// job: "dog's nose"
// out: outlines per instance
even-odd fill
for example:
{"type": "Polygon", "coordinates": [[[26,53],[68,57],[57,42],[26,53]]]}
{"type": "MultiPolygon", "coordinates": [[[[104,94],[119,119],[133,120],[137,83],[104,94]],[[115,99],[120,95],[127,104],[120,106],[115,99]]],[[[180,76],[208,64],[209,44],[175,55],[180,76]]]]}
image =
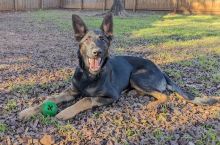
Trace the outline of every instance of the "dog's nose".
{"type": "Polygon", "coordinates": [[[92,53],[94,54],[92,55],[99,56],[101,55],[101,50],[97,49],[95,49],[95,51],[94,49],[92,53]]]}

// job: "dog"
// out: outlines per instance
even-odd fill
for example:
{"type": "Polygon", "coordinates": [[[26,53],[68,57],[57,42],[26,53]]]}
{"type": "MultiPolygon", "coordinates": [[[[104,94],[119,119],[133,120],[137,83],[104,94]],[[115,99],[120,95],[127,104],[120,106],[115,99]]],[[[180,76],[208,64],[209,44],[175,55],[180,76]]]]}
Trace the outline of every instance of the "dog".
{"type": "MultiPolygon", "coordinates": [[[[197,104],[211,104],[216,102],[216,100],[208,98],[206,99],[192,96],[184,91],[177,85],[156,65],[151,60],[130,56],[119,56],[109,57],[109,48],[111,44],[113,36],[113,17],[111,13],[104,16],[104,18],[100,28],[95,30],[88,30],[88,29],[82,19],[77,15],[72,15],[72,21],[75,39],[79,42],[78,57],[79,65],[75,70],[72,80],[72,85],[68,88],[58,95],[49,96],[46,101],[50,100],[56,103],[68,102],[80,96],[84,96],[85,97],[71,106],[58,113],[55,117],[61,120],[71,119],[79,113],[86,110],[96,107],[110,104],[120,99],[120,96],[123,91],[133,89],[145,95],[151,95],[157,100],[148,104],[147,108],[154,108],[168,100],[167,91],[175,92],[188,101],[197,104]]],[[[26,109],[19,113],[19,119],[26,119],[40,112],[40,108],[42,104],[37,105],[37,106],[26,109]]]]}

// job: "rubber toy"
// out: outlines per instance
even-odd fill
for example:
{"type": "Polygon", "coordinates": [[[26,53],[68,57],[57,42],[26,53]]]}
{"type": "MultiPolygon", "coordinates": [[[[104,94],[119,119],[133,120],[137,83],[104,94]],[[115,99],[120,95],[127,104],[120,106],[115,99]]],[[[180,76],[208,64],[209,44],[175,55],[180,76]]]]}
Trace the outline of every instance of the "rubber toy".
{"type": "Polygon", "coordinates": [[[57,114],[58,110],[57,104],[52,101],[47,101],[43,103],[41,107],[41,113],[45,116],[55,116],[57,114]]]}

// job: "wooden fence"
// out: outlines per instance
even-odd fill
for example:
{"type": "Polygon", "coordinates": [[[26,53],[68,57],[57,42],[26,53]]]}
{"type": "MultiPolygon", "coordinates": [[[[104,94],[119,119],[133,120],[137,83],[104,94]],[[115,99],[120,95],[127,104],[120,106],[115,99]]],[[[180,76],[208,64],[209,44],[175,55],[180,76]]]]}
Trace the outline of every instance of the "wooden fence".
{"type": "MultiPolygon", "coordinates": [[[[141,10],[156,10],[181,11],[186,11],[194,13],[203,13],[220,14],[220,0],[123,0],[124,5],[126,10],[134,10],[132,11],[141,10]]],[[[43,8],[61,8],[82,9],[99,10],[103,10],[110,9],[113,2],[113,0],[0,0],[0,11],[3,10],[29,10],[43,8]]]]}
{"type": "MultiPolygon", "coordinates": [[[[203,13],[220,14],[220,0],[123,0],[125,8],[125,9],[130,10],[136,11],[137,10],[146,10],[175,11],[184,11],[195,13],[203,13]]],[[[113,0],[62,0],[62,8],[84,9],[90,9],[101,10],[110,9],[113,2],[113,0]]]]}
{"type": "Polygon", "coordinates": [[[31,10],[43,8],[58,8],[62,5],[60,5],[60,0],[0,0],[0,11],[13,10],[31,10]]]}

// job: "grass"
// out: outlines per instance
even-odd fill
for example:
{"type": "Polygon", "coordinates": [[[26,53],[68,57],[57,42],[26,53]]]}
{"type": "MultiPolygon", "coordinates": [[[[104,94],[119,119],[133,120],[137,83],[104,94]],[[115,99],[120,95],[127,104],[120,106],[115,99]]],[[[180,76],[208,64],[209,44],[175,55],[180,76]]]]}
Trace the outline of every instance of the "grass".
{"type": "Polygon", "coordinates": [[[39,114],[35,116],[32,116],[30,120],[34,120],[38,119],[41,124],[46,125],[46,126],[51,125],[57,128],[60,126],[59,122],[55,120],[51,117],[48,116],[46,117],[41,114],[39,114]]]}
{"type": "Polygon", "coordinates": [[[25,84],[23,85],[13,85],[11,88],[12,91],[15,92],[22,94],[22,95],[27,94],[33,90],[35,85],[36,84],[25,84]]]}
{"type": "Polygon", "coordinates": [[[67,125],[59,126],[58,131],[58,133],[63,136],[66,136],[68,141],[74,143],[72,142],[77,142],[78,139],[76,138],[80,138],[82,140],[84,137],[82,133],[76,129],[70,124],[65,124],[67,125]]]}
{"type": "Polygon", "coordinates": [[[7,131],[7,125],[3,123],[0,122],[0,133],[3,133],[7,131]]]}
{"type": "Polygon", "coordinates": [[[158,140],[159,140],[164,136],[164,132],[160,129],[155,129],[153,133],[154,137],[158,140]]]}
{"type": "Polygon", "coordinates": [[[36,88],[43,90],[49,90],[50,92],[50,93],[61,88],[64,88],[69,82],[70,84],[71,78],[71,76],[70,76],[66,78],[65,78],[61,81],[57,81],[47,82],[39,84],[32,83],[32,82],[28,84],[29,83],[23,84],[14,84],[11,86],[11,90],[14,92],[21,93],[19,94],[25,95],[30,94],[35,91],[33,90],[36,88]]]}
{"type": "Polygon", "coordinates": [[[220,22],[219,17],[204,15],[200,16],[196,15],[189,16],[177,15],[165,15],[161,20],[156,22],[151,25],[151,27],[140,29],[133,32],[133,36],[136,37],[143,37],[149,40],[153,43],[157,44],[163,42],[161,43],[172,41],[184,41],[200,39],[206,37],[213,37],[220,36],[220,26],[218,25],[220,22]]]}
{"type": "Polygon", "coordinates": [[[93,118],[99,118],[101,114],[101,112],[94,112],[93,116],[95,117],[93,118]]]}
{"type": "Polygon", "coordinates": [[[64,125],[59,122],[52,117],[48,117],[48,116],[46,117],[41,114],[36,115],[38,116],[32,116],[31,120],[35,120],[38,119],[41,124],[48,126],[52,126],[56,128],[57,129],[57,133],[62,136],[65,136],[66,138],[66,140],[65,141],[74,143],[79,139],[81,139],[81,141],[84,137],[82,133],[75,128],[69,123],[67,123],[64,125]]]}
{"type": "MultiPolygon", "coordinates": [[[[120,27],[114,27],[114,32],[116,32],[117,41],[117,47],[132,46],[134,46],[133,43],[136,40],[136,43],[138,43],[139,39],[135,40],[137,39],[132,39],[134,41],[129,41],[132,40],[129,38],[128,40],[128,36],[132,33],[131,32],[141,28],[150,27],[151,23],[161,18],[164,15],[147,15],[147,17],[148,21],[139,17],[133,17],[122,19],[118,17],[115,17],[114,22],[115,26],[116,25],[120,27]]],[[[71,13],[62,11],[63,12],[49,11],[43,11],[42,10],[32,13],[32,17],[39,22],[44,22],[46,21],[51,22],[58,26],[62,31],[67,31],[72,30],[71,13]],[[63,18],[63,15],[65,15],[65,18],[63,18]]],[[[94,17],[82,16],[82,17],[86,22],[87,26],[91,29],[95,29],[101,25],[102,19],[103,18],[98,17],[94,17]]]]}
{"type": "MultiPolygon", "coordinates": [[[[184,48],[190,48],[211,46],[219,48],[220,28],[220,16],[202,15],[181,15],[177,14],[175,15],[163,13],[153,13],[149,12],[148,14],[144,14],[121,19],[122,18],[116,17],[114,19],[114,34],[117,39],[116,48],[120,51],[127,47],[136,46],[140,41],[144,41],[148,42],[148,46],[155,49],[158,46],[171,49],[176,49],[177,47],[184,48]],[[205,44],[201,43],[205,41],[205,44]]],[[[35,20],[42,22],[49,21],[53,23],[58,26],[62,30],[72,30],[71,19],[71,13],[67,11],[59,11],[61,12],[53,11],[44,11],[40,10],[42,11],[33,12],[32,15],[35,20]]],[[[86,16],[82,15],[81,17],[84,19],[87,25],[90,29],[94,29],[100,26],[102,19],[103,18],[97,17],[86,16]]],[[[168,56],[170,53],[168,51],[168,56]]]]}
{"type": "Polygon", "coordinates": [[[167,134],[163,131],[160,129],[158,128],[153,131],[153,135],[157,141],[159,145],[160,144],[166,144],[174,138],[172,135],[167,134]]]}
{"type": "Polygon", "coordinates": [[[5,110],[10,112],[11,111],[15,109],[17,105],[16,100],[12,99],[10,100],[8,100],[4,107],[5,110]]]}
{"type": "MultiPolygon", "coordinates": [[[[115,25],[114,29],[115,35],[117,39],[117,47],[122,47],[134,46],[134,42],[138,43],[140,39],[141,40],[145,39],[148,43],[153,45],[162,44],[171,45],[169,44],[178,45],[174,42],[179,42],[183,45],[188,45],[189,46],[193,45],[194,41],[192,40],[197,40],[209,38],[210,40],[215,39],[217,40],[220,36],[220,20],[219,16],[201,15],[200,16],[196,15],[187,16],[185,15],[165,15],[165,13],[156,13],[152,14],[150,13],[147,15],[137,17],[135,16],[127,18],[122,19],[117,17],[114,18],[114,25],[115,25]]],[[[33,17],[40,21],[50,21],[54,23],[59,27],[64,30],[72,30],[71,21],[71,13],[67,13],[64,22],[63,18],[64,12],[57,13],[56,11],[38,11],[33,14],[33,17]]],[[[100,26],[102,18],[96,17],[92,17],[82,16],[89,28],[94,29],[100,26]]]]}
{"type": "Polygon", "coordinates": [[[135,131],[129,128],[126,130],[126,136],[129,138],[135,135],[136,134],[135,131]]]}
{"type": "Polygon", "coordinates": [[[204,131],[201,138],[197,140],[196,140],[195,144],[198,145],[204,145],[211,144],[220,145],[220,139],[217,132],[214,130],[212,126],[208,126],[204,125],[203,128],[204,131]]]}

